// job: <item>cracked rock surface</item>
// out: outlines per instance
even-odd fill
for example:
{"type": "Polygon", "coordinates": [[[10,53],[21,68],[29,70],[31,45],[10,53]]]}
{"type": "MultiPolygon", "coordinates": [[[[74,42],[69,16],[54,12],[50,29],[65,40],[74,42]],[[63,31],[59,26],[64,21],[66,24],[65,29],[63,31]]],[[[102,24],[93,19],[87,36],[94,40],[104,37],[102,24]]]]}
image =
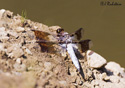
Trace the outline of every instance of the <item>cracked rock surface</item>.
{"type": "Polygon", "coordinates": [[[30,21],[32,20],[26,19],[25,18],[22,22],[22,17],[19,15],[14,16],[13,14],[14,13],[7,10],[2,9],[1,11],[0,9],[0,88],[125,88],[125,69],[121,67],[118,63],[112,61],[107,63],[106,59],[101,56],[93,51],[89,50],[85,53],[80,53],[82,54],[84,58],[80,58],[79,61],[81,65],[83,73],[79,73],[73,64],[69,56],[63,55],[61,53],[61,48],[57,45],[53,45],[50,47],[45,48],[45,50],[47,49],[48,50],[43,52],[44,48],[45,47],[41,47],[38,43],[35,42],[36,40],[35,32],[31,30],[35,30],[42,31],[45,38],[46,39],[51,41],[51,40],[55,41],[56,39],[51,35],[54,35],[56,31],[57,28],[61,28],[58,26],[54,26],[48,27],[48,26],[41,23],[30,21]],[[45,36],[46,34],[47,33],[50,35],[45,36]]]}

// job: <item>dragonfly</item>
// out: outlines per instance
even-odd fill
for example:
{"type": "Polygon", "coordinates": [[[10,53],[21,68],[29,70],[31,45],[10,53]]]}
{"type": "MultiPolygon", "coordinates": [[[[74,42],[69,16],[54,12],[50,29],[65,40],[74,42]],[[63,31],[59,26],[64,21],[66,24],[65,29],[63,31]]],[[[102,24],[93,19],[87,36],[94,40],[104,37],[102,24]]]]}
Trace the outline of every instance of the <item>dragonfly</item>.
{"type": "Polygon", "coordinates": [[[79,43],[81,47],[81,51],[84,52],[85,52],[90,49],[92,45],[92,41],[90,39],[82,40],[81,40],[83,33],[82,31],[84,31],[83,28],[79,28],[78,30],[73,33],[69,34],[68,32],[65,32],[63,28],[58,28],[56,31],[56,36],[55,36],[57,41],[56,42],[54,41],[55,42],[51,41],[46,41],[46,38],[45,40],[46,36],[45,38],[42,37],[45,36],[50,35],[46,33],[47,34],[43,34],[43,33],[39,31],[33,30],[36,36],[37,41],[35,41],[41,45],[39,46],[43,46],[44,49],[42,50],[47,50],[47,48],[50,47],[45,44],[57,44],[61,47],[63,51],[68,52],[69,55],[73,63],[79,72],[80,72],[81,68],[80,69],[80,64],[78,58],[76,54],[78,50],[78,45],[79,43]]]}

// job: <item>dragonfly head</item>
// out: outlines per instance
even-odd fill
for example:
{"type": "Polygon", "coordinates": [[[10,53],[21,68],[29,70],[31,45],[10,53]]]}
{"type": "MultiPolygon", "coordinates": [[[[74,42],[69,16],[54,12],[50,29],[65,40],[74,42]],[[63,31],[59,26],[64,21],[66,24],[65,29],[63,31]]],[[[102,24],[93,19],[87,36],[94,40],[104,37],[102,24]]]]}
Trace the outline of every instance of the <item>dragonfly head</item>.
{"type": "Polygon", "coordinates": [[[61,33],[65,31],[64,30],[63,28],[59,28],[55,31],[59,34],[61,33]]]}

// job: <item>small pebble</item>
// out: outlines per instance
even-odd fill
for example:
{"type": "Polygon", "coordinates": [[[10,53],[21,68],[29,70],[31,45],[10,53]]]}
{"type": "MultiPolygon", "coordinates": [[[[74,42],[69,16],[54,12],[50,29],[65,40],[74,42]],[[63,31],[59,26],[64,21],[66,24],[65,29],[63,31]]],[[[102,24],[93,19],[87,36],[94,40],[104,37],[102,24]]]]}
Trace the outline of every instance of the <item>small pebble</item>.
{"type": "Polygon", "coordinates": [[[1,9],[0,12],[0,20],[2,18],[3,14],[5,11],[5,9],[1,9]]]}
{"type": "Polygon", "coordinates": [[[66,85],[65,86],[67,85],[66,81],[60,81],[58,82],[62,85],[66,85]]]}
{"type": "Polygon", "coordinates": [[[17,63],[16,62],[13,66],[16,71],[26,71],[26,65],[25,64],[21,64],[21,65],[17,63]]]}
{"type": "Polygon", "coordinates": [[[17,27],[16,30],[18,32],[23,32],[25,29],[22,27],[17,27]]]}
{"type": "Polygon", "coordinates": [[[4,46],[4,44],[0,43],[0,51],[5,51],[4,46]]]}
{"type": "Polygon", "coordinates": [[[52,66],[51,62],[45,62],[44,65],[45,69],[49,71],[53,68],[52,67],[51,64],[52,66]]]}
{"type": "Polygon", "coordinates": [[[17,58],[16,62],[20,64],[22,63],[21,59],[19,58],[17,58]]]}
{"type": "Polygon", "coordinates": [[[27,54],[32,55],[32,52],[28,49],[26,48],[25,50],[27,54]]]}

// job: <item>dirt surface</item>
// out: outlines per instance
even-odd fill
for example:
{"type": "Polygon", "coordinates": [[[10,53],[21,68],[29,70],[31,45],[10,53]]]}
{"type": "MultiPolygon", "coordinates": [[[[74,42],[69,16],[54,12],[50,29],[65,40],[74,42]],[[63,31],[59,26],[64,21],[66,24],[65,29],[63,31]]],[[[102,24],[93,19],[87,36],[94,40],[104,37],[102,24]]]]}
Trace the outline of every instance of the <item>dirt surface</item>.
{"type": "Polygon", "coordinates": [[[71,59],[66,54],[62,54],[61,51],[61,47],[55,44],[56,45],[46,46],[46,44],[42,46],[35,42],[36,40],[36,36],[33,30],[38,30],[43,32],[43,36],[42,37],[46,40],[51,40],[55,41],[56,39],[52,36],[55,34],[56,30],[60,26],[55,26],[49,27],[43,24],[31,21],[22,17],[22,16],[18,15],[14,16],[13,13],[7,10],[0,10],[0,88],[125,88],[125,75],[124,68],[118,67],[122,70],[120,72],[119,69],[118,69],[111,71],[108,70],[108,66],[106,69],[107,63],[104,65],[97,68],[91,68],[88,64],[87,57],[82,54],[85,57],[79,60],[79,61],[81,65],[83,72],[79,73],[75,67],[72,63],[71,59]],[[46,35],[46,33],[48,34],[50,35],[46,35]]]}

